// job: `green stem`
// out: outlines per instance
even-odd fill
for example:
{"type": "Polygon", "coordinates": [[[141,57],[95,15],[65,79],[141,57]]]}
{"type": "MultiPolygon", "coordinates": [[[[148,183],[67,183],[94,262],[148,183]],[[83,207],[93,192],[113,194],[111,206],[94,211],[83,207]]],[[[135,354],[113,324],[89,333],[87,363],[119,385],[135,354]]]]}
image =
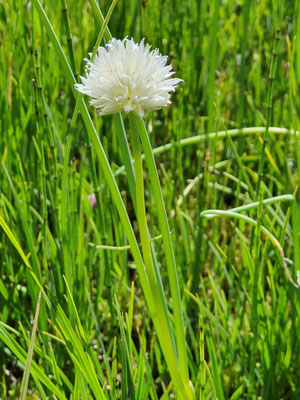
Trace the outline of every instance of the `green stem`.
{"type": "MultiPolygon", "coordinates": [[[[208,61],[209,66],[208,70],[207,87],[207,106],[208,122],[207,127],[209,132],[213,129],[214,121],[214,108],[213,104],[215,96],[215,76],[216,72],[217,50],[217,36],[219,15],[219,11],[221,2],[220,0],[216,0],[211,4],[214,4],[213,13],[210,26],[211,26],[211,41],[208,54],[209,54],[208,61]]],[[[214,151],[213,144],[213,140],[210,140],[210,147],[211,151],[214,151]]]]}
{"type": "MultiPolygon", "coordinates": [[[[75,78],[72,72],[71,68],[49,20],[39,0],[33,0],[33,4],[38,12],[41,22],[44,25],[48,35],[53,44],[54,48],[61,63],[62,69],[69,83],[76,100],[79,96],[79,107],[81,115],[101,166],[105,178],[111,193],[112,197],[117,209],[134,258],[141,281],[143,289],[150,312],[154,311],[152,294],[150,290],[148,279],[144,269],[144,265],[129,217],[122,199],[122,197],[116,182],[112,171],[103,148],[83,99],[79,95],[74,86],[76,82],[75,78]]],[[[33,250],[32,242],[30,242],[31,246],[30,250],[33,258],[36,258],[36,254],[33,250]]],[[[38,271],[38,266],[36,266],[35,271],[38,271]]],[[[36,265],[38,264],[36,260],[36,265]]]]}
{"type": "MultiPolygon", "coordinates": [[[[244,167],[243,164],[242,160],[230,136],[227,133],[227,138],[229,142],[231,149],[233,152],[236,158],[237,164],[238,162],[239,169],[248,187],[249,192],[252,198],[252,199],[256,199],[255,193],[249,178],[247,172],[244,167]]],[[[223,127],[226,133],[226,127],[220,114],[219,110],[216,105],[216,110],[219,120],[223,127]]]]}
{"type": "MultiPolygon", "coordinates": [[[[96,19],[100,26],[102,27],[104,24],[105,20],[103,16],[98,3],[97,0],[91,0],[89,1],[96,19]]],[[[106,41],[108,41],[113,38],[108,28],[107,26],[104,32],[104,37],[106,41]]]]}
{"type": "Polygon", "coordinates": [[[256,197],[258,197],[264,165],[265,155],[265,151],[268,138],[268,134],[271,121],[272,101],[273,86],[273,82],[275,77],[275,68],[276,64],[275,61],[278,54],[278,47],[280,31],[277,29],[275,39],[275,45],[272,54],[271,64],[270,68],[269,81],[267,97],[267,109],[266,124],[266,128],[263,134],[262,139],[263,142],[261,155],[258,168],[258,178],[256,190],[256,197]]]}
{"type": "Polygon", "coordinates": [[[250,319],[250,325],[253,336],[251,343],[251,350],[249,374],[249,394],[253,399],[257,398],[255,390],[255,366],[257,358],[258,329],[259,319],[257,307],[258,307],[258,293],[259,275],[259,271],[261,266],[260,253],[260,237],[261,229],[262,207],[262,203],[263,193],[264,192],[260,191],[257,218],[257,223],[255,233],[254,259],[253,268],[252,298],[251,306],[250,319]]]}
{"type": "MultiPolygon", "coordinates": [[[[238,124],[239,128],[243,127],[244,112],[245,106],[244,107],[245,93],[245,83],[246,61],[246,55],[247,41],[249,26],[249,16],[250,6],[251,0],[246,0],[243,7],[243,32],[241,40],[241,61],[239,77],[239,97],[238,120],[238,124]]],[[[243,138],[239,135],[238,144],[238,152],[241,156],[244,148],[244,142],[243,138]]]]}
{"type": "MultiPolygon", "coordinates": [[[[264,134],[266,130],[266,127],[248,127],[241,129],[234,129],[215,132],[207,133],[186,138],[179,141],[166,144],[153,149],[154,154],[160,154],[168,151],[174,147],[182,147],[196,144],[203,141],[217,137],[219,139],[227,137],[235,137],[241,135],[251,136],[255,135],[264,134]]],[[[293,129],[289,129],[278,127],[269,127],[267,132],[277,135],[294,135],[299,138],[299,132],[293,129]]]]}
{"type": "Polygon", "coordinates": [[[71,33],[69,20],[67,3],[66,0],[61,0],[62,12],[63,19],[65,27],[68,49],[70,57],[70,60],[73,72],[75,76],[76,80],[78,80],[78,73],[77,71],[75,58],[73,45],[73,41],[71,33]]]}
{"type": "Polygon", "coordinates": [[[147,131],[143,120],[137,117],[132,116],[139,132],[148,167],[151,182],[154,194],[160,229],[162,234],[164,245],[166,261],[170,286],[173,305],[177,347],[181,377],[187,386],[189,381],[187,355],[186,348],[186,344],[184,332],[184,327],[182,306],[176,264],[171,239],[168,221],[162,193],[151,144],[150,143],[147,131]]]}
{"type": "Polygon", "coordinates": [[[151,283],[156,286],[157,282],[152,258],[149,240],[145,208],[143,174],[142,157],[140,140],[137,132],[133,125],[132,120],[135,117],[130,112],[129,117],[131,128],[132,145],[134,158],[135,162],[134,164],[134,168],[136,180],[136,192],[137,214],[143,254],[145,266],[146,266],[148,278],[151,283]]]}
{"type": "Polygon", "coordinates": [[[136,198],[138,222],[143,256],[147,274],[155,305],[157,321],[154,320],[155,325],[164,355],[172,378],[183,399],[188,399],[193,397],[188,396],[186,392],[185,382],[183,379],[179,360],[179,369],[176,351],[172,337],[172,335],[168,321],[168,312],[163,299],[163,295],[154,266],[151,250],[145,208],[143,171],[141,145],[136,122],[137,120],[133,113],[129,113],[129,118],[131,130],[132,144],[133,153],[135,162],[134,166],[136,181],[136,198]]]}
{"type": "MultiPolygon", "coordinates": [[[[251,225],[257,227],[257,222],[251,218],[245,215],[234,212],[230,210],[226,211],[220,210],[209,210],[208,214],[205,210],[199,215],[209,219],[214,218],[219,218],[220,216],[229,217],[240,219],[245,221],[251,225]]],[[[262,225],[260,225],[260,231],[264,233],[267,238],[269,239],[279,252],[284,270],[287,277],[289,281],[295,288],[299,289],[300,285],[294,281],[290,275],[289,271],[286,264],[284,253],[279,241],[275,237],[273,234],[262,225]]]]}
{"type": "Polygon", "coordinates": [[[57,222],[58,220],[57,216],[58,212],[58,184],[57,161],[57,151],[53,131],[49,121],[48,113],[45,99],[42,85],[42,81],[40,69],[38,53],[35,50],[35,63],[37,92],[41,102],[42,108],[43,121],[48,138],[48,141],[52,156],[51,165],[53,169],[53,198],[54,202],[53,204],[54,222],[56,233],[58,238],[60,238],[59,226],[57,222]]]}
{"type": "MultiPolygon", "coordinates": [[[[264,133],[266,129],[265,127],[247,127],[249,128],[226,130],[227,131],[212,132],[208,134],[197,135],[183,139],[157,147],[153,149],[153,154],[158,155],[169,151],[173,148],[179,147],[183,147],[196,144],[212,138],[217,137],[221,139],[229,137],[231,138],[236,137],[240,135],[251,136],[258,135],[264,133]]],[[[270,127],[267,132],[277,135],[290,135],[299,138],[299,132],[293,129],[289,129],[277,127],[270,127]]],[[[126,168],[122,166],[115,171],[114,176],[121,174],[126,168]]]]}
{"type": "MultiPolygon", "coordinates": [[[[94,191],[96,198],[97,209],[99,213],[98,216],[98,224],[102,238],[102,242],[106,243],[107,238],[105,226],[105,221],[102,209],[102,200],[95,167],[92,151],[92,145],[89,136],[85,130],[84,132],[85,142],[93,186],[94,191]]],[[[70,27],[66,0],[61,0],[63,17],[66,31],[69,53],[72,69],[77,81],[78,77],[72,41],[72,37],[70,27]]],[[[106,267],[105,272],[106,284],[109,292],[108,301],[112,318],[112,325],[115,326],[115,309],[113,305],[113,301],[111,287],[111,270],[109,267],[109,262],[107,253],[104,253],[104,264],[106,267]]],[[[118,0],[113,0],[105,19],[104,19],[91,56],[91,61],[93,61],[97,52],[99,46],[102,40],[112,13],[117,1],[118,0]]],[[[77,99],[75,111],[73,115],[72,121],[74,125],[77,117],[77,109],[82,97],[80,93],[77,99]]],[[[72,289],[71,282],[70,285],[72,289]]]]}
{"type": "Polygon", "coordinates": [[[199,320],[200,332],[200,341],[199,345],[200,351],[200,400],[204,400],[205,398],[205,394],[206,374],[205,364],[204,343],[204,327],[203,318],[200,314],[199,320]]]}

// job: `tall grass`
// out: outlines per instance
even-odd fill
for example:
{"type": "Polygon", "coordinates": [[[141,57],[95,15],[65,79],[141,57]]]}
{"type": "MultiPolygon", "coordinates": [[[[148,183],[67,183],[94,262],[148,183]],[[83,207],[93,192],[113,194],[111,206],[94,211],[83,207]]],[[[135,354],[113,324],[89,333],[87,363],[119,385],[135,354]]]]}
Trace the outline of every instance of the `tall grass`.
{"type": "Polygon", "coordinates": [[[191,381],[195,389],[195,399],[299,399],[300,359],[299,355],[300,301],[297,278],[300,267],[299,236],[299,74],[300,6],[294,1],[226,2],[154,0],[119,2],[89,0],[52,2],[20,1],[0,3],[1,58],[0,213],[0,363],[0,398],[115,399],[151,399],[184,398],[184,382],[191,381]],[[185,81],[173,96],[171,107],[146,115],[145,124],[122,115],[99,118],[73,86],[83,72],[83,59],[111,37],[132,36],[138,42],[142,37],[169,57],[178,77],[185,81]],[[155,298],[144,267],[145,245],[159,283],[155,298]],[[141,193],[137,193],[136,177],[144,184],[145,214],[144,237],[141,231],[141,193]],[[135,146],[130,126],[136,128],[141,140],[141,148],[135,146]],[[163,307],[158,319],[155,313],[159,304],[163,307]],[[90,195],[95,195],[96,207],[91,204],[90,195]],[[144,170],[131,162],[137,159],[144,170]],[[167,340],[173,345],[166,352],[167,340]],[[159,324],[168,321],[165,328],[159,324]]]}

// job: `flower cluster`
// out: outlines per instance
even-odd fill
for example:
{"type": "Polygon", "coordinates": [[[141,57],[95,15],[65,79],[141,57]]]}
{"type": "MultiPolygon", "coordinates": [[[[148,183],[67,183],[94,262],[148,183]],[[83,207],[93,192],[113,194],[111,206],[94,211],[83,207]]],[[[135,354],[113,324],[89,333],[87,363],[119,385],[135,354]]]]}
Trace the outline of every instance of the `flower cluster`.
{"type": "Polygon", "coordinates": [[[151,51],[151,46],[144,43],[144,38],[140,43],[136,43],[131,39],[126,38],[123,40],[112,39],[105,47],[99,47],[94,60],[86,59],[86,77],[80,77],[83,84],[76,84],[75,87],[80,92],[91,97],[90,104],[99,110],[99,115],[106,115],[125,111],[126,113],[133,112],[140,117],[143,117],[147,112],[159,109],[170,103],[170,92],[174,91],[181,79],[173,78],[174,72],[171,65],[167,65],[167,57],[160,54],[158,49],[151,51]]]}

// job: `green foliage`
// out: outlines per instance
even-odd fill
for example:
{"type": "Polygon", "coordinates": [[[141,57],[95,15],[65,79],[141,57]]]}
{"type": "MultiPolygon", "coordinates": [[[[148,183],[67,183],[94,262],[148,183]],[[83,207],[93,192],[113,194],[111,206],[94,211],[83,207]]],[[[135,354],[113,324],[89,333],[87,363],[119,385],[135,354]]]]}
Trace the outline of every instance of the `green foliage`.
{"type": "MultiPolygon", "coordinates": [[[[99,118],[74,88],[74,83],[83,72],[83,60],[100,39],[102,46],[110,37],[143,39],[168,56],[178,77],[185,80],[173,95],[171,107],[146,115],[145,126],[149,134],[149,141],[143,136],[145,199],[154,270],[159,273],[170,330],[179,344],[185,341],[190,379],[199,399],[298,399],[300,375],[300,294],[290,281],[297,283],[297,272],[300,268],[299,219],[300,142],[298,136],[300,111],[300,2],[267,0],[258,1],[150,0],[109,1],[83,0],[42,1],[44,13],[38,0],[24,1],[0,1],[0,109],[0,158],[0,398],[115,399],[166,399],[179,394],[161,338],[163,333],[154,322],[156,303],[144,270],[137,217],[135,177],[131,159],[132,145],[128,117],[118,115],[99,118]],[[168,223],[165,218],[149,142],[153,147],[168,223]],[[176,267],[182,302],[174,297],[176,278],[171,276],[173,263],[176,267]],[[185,326],[185,338],[180,336],[180,316],[185,326]],[[93,207],[88,196],[93,194],[97,204],[93,207]],[[275,46],[276,29],[281,32],[275,46]],[[279,55],[271,57],[274,47],[279,55]]],[[[182,361],[186,355],[178,344],[182,361]]]]}

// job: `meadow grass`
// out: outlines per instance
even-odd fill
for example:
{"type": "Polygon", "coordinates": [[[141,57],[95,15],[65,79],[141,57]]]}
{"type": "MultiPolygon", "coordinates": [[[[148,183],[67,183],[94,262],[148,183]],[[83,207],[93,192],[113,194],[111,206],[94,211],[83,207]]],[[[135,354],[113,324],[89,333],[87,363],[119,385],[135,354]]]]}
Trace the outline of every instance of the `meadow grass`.
{"type": "Polygon", "coordinates": [[[184,399],[300,399],[300,296],[297,273],[300,269],[299,168],[300,2],[265,0],[257,2],[190,0],[97,1],[93,0],[30,1],[0,2],[1,112],[0,165],[0,398],[7,399],[184,399]],[[167,108],[149,113],[143,122],[125,114],[99,117],[83,96],[76,92],[74,84],[84,72],[84,58],[113,37],[122,39],[126,36],[142,39],[168,56],[178,77],[183,79],[167,108]],[[154,286],[148,279],[152,268],[154,286]],[[93,208],[90,196],[94,196],[96,204],[93,208]]]}

